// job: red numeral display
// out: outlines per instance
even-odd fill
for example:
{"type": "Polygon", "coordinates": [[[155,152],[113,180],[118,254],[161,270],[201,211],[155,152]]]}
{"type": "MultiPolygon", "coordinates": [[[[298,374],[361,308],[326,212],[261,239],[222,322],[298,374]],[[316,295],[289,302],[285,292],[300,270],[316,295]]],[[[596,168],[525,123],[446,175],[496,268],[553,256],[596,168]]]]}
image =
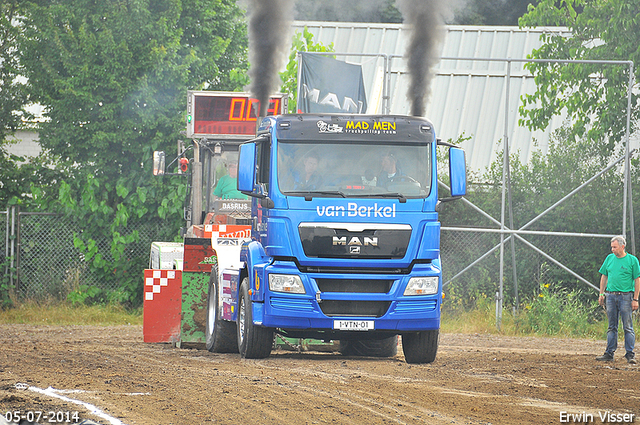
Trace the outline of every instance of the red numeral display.
{"type": "MultiPolygon", "coordinates": [[[[194,133],[199,134],[236,134],[251,135],[255,134],[257,117],[259,109],[259,100],[242,96],[195,96],[194,123],[194,133]]],[[[281,108],[281,98],[271,98],[267,110],[267,115],[274,115],[282,113],[281,108]]]]}

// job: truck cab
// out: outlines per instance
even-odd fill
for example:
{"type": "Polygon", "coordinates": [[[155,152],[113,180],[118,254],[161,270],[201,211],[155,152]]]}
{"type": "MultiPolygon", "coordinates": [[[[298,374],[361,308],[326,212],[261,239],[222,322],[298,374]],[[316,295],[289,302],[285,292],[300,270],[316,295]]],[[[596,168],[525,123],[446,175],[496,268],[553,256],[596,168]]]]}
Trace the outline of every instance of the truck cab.
{"type": "MultiPolygon", "coordinates": [[[[213,351],[239,351],[244,358],[263,358],[270,354],[275,334],[285,337],[340,341],[340,350],[346,354],[389,356],[396,354],[399,334],[406,361],[412,363],[430,363],[436,358],[442,298],[442,275],[440,259],[440,227],[436,207],[443,199],[438,198],[435,130],[428,120],[417,117],[379,115],[330,115],[292,114],[265,117],[261,122],[255,139],[240,145],[238,169],[238,190],[251,198],[250,237],[241,239],[238,266],[224,268],[221,262],[209,286],[206,333],[207,347],[213,351]]],[[[451,194],[446,200],[458,198],[466,193],[466,171],[463,151],[455,147],[449,147],[451,194]]],[[[215,250],[222,252],[219,241],[211,240],[215,250]]]]}

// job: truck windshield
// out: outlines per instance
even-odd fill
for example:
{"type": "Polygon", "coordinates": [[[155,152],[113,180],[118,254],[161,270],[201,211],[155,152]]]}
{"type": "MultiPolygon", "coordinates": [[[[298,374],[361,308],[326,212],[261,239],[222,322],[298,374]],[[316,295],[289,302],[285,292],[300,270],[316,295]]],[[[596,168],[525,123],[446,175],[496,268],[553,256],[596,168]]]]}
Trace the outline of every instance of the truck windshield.
{"type": "Polygon", "coordinates": [[[427,197],[431,188],[431,145],[427,143],[421,145],[381,144],[325,143],[295,143],[281,141],[278,147],[278,182],[280,190],[283,194],[293,196],[385,197],[394,196],[410,198],[427,197]]]}

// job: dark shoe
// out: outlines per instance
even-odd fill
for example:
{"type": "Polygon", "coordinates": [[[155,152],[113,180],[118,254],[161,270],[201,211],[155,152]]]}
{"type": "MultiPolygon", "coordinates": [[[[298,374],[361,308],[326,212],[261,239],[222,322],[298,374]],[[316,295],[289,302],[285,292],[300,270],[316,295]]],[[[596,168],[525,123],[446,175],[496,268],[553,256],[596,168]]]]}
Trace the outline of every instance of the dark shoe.
{"type": "Polygon", "coordinates": [[[610,354],[606,352],[601,356],[596,357],[596,360],[599,361],[613,361],[614,359],[614,357],[610,354]]]}
{"type": "Polygon", "coordinates": [[[625,359],[626,357],[628,363],[633,365],[637,364],[637,360],[635,358],[635,354],[633,353],[628,353],[626,354],[625,355],[625,359]]]}

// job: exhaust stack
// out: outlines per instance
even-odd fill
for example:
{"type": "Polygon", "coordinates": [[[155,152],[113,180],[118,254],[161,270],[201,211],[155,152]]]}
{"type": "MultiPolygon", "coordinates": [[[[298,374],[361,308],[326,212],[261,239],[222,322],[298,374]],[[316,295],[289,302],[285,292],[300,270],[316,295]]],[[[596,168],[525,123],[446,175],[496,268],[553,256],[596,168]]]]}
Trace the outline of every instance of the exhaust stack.
{"type": "Polygon", "coordinates": [[[250,0],[248,8],[249,14],[249,23],[248,27],[249,39],[249,58],[251,66],[249,72],[251,83],[249,90],[260,102],[260,110],[257,115],[259,125],[261,117],[266,116],[270,95],[278,91],[281,84],[279,71],[284,68],[289,53],[291,18],[293,14],[294,0],[250,0]]]}
{"type": "Polygon", "coordinates": [[[439,61],[438,48],[444,36],[442,15],[444,11],[444,0],[398,0],[397,5],[403,15],[405,23],[412,29],[410,41],[405,54],[409,66],[410,84],[407,93],[407,97],[411,104],[411,116],[424,116],[429,93],[432,76],[431,68],[439,61]]]}

